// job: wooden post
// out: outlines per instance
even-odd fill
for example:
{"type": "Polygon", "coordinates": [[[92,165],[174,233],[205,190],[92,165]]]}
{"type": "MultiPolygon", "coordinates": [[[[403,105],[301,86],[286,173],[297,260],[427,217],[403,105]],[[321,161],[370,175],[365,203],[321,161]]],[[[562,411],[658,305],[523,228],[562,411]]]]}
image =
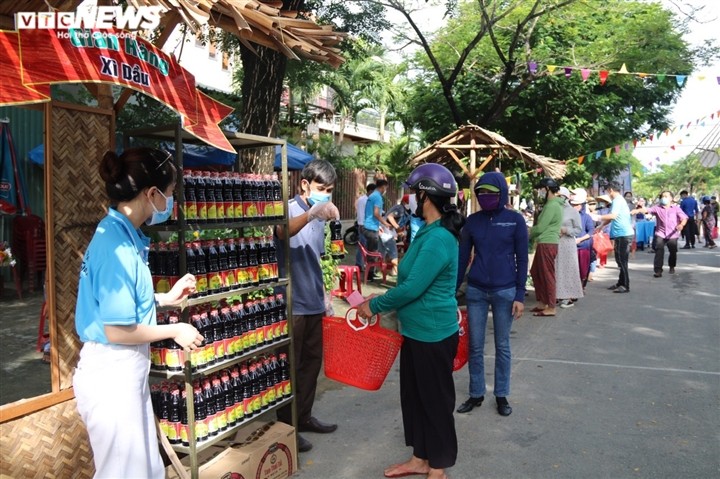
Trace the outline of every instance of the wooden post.
{"type": "Polygon", "coordinates": [[[471,145],[470,152],[470,165],[469,169],[470,175],[470,198],[467,199],[470,205],[470,210],[471,214],[478,211],[478,206],[476,200],[475,202],[473,197],[474,193],[474,188],[477,182],[476,167],[477,156],[475,139],[472,137],[470,144],[471,145]]]}

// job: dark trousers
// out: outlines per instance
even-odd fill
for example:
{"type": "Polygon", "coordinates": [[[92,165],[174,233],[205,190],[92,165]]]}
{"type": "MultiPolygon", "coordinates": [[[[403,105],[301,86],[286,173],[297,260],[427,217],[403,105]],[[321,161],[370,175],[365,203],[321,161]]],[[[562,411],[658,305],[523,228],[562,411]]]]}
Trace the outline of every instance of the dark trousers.
{"type": "MultiPolygon", "coordinates": [[[[364,228],[363,232],[366,242],[366,249],[370,252],[378,252],[380,243],[379,235],[378,231],[369,230],[364,228]]],[[[373,275],[375,268],[370,269],[370,274],[373,275]]]]}
{"type": "Polygon", "coordinates": [[[688,219],[682,231],[687,245],[694,246],[696,241],[696,236],[698,233],[698,228],[694,218],[688,218],[688,219]]]}
{"type": "Polygon", "coordinates": [[[624,287],[629,291],[629,268],[628,264],[631,246],[634,236],[630,235],[631,236],[618,237],[614,238],[614,255],[619,271],[619,276],[617,284],[624,287]]]}
{"type": "Polygon", "coordinates": [[[677,262],[678,238],[668,239],[655,235],[655,241],[656,245],[655,249],[654,264],[654,272],[658,273],[662,272],[664,260],[665,246],[667,246],[669,253],[668,265],[670,268],[674,268],[677,262]]]}
{"type": "Polygon", "coordinates": [[[421,459],[428,460],[431,468],[442,469],[453,466],[456,462],[458,446],[453,413],[455,405],[455,390],[452,369],[460,335],[456,333],[439,342],[422,342],[405,337],[401,348],[400,363],[400,390],[402,414],[406,445],[413,447],[413,455],[421,459]]]}
{"type": "MultiPolygon", "coordinates": [[[[310,419],[316,391],[318,378],[321,368],[323,351],[322,340],[322,322],[323,314],[315,315],[292,315],[292,321],[295,373],[295,382],[291,385],[295,398],[297,411],[298,423],[302,424],[310,419]]],[[[291,425],[291,409],[289,405],[278,410],[277,414],[278,420],[291,425]]]]}
{"type": "Polygon", "coordinates": [[[710,228],[705,225],[703,225],[703,233],[705,240],[705,246],[713,246],[716,244],[715,243],[712,237],[712,228],[710,228]]]}

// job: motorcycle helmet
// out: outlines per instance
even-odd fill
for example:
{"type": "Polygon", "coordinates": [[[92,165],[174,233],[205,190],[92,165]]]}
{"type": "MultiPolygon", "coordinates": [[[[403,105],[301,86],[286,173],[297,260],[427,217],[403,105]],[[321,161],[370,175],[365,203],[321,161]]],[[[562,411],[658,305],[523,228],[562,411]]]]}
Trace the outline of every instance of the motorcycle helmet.
{"type": "Polygon", "coordinates": [[[457,192],[457,184],[451,172],[445,167],[436,163],[426,163],[415,168],[404,183],[405,186],[416,191],[424,191],[428,194],[443,197],[454,197],[457,192]]]}
{"type": "Polygon", "coordinates": [[[557,193],[560,189],[560,185],[553,179],[548,177],[545,177],[539,182],[536,188],[540,189],[541,188],[546,188],[553,193],[557,193]]]}

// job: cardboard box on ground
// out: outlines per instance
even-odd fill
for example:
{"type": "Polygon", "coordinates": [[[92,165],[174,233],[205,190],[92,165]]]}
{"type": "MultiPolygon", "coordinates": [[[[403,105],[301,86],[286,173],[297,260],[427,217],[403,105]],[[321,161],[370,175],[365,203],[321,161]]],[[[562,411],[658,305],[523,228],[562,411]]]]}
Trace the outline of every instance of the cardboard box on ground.
{"type": "MultiPolygon", "coordinates": [[[[200,479],[286,479],[295,473],[298,468],[294,427],[278,422],[255,422],[240,429],[233,439],[223,446],[214,446],[200,452],[198,456],[200,479]]],[[[166,474],[167,479],[174,479],[178,477],[171,465],[166,474]]],[[[182,458],[182,462],[188,469],[190,465],[190,456],[182,458]]]]}

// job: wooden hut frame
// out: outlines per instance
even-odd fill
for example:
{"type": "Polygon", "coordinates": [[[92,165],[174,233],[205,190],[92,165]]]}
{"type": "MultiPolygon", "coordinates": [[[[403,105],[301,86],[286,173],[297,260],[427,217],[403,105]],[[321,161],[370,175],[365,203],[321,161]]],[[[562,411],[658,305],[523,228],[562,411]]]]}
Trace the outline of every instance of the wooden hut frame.
{"type": "Polygon", "coordinates": [[[452,133],[437,141],[415,154],[410,161],[411,165],[416,166],[423,163],[434,162],[449,166],[456,165],[467,175],[471,182],[471,190],[477,179],[492,160],[503,157],[521,161],[531,168],[539,168],[548,176],[554,178],[561,178],[565,175],[566,167],[564,163],[554,159],[533,153],[526,148],[511,143],[501,135],[472,124],[462,126],[452,133]],[[483,159],[479,166],[478,159],[483,159]]]}
{"type": "MultiPolygon", "coordinates": [[[[98,101],[97,108],[51,102],[28,107],[45,109],[45,167],[46,227],[48,263],[48,321],[51,340],[51,393],[0,406],[0,421],[3,433],[0,439],[0,471],[10,477],[68,477],[79,478],[92,477],[94,470],[87,434],[77,412],[72,385],[72,372],[80,350],[80,343],[75,333],[73,313],[77,274],[84,250],[99,220],[104,216],[102,183],[96,168],[89,168],[88,159],[100,157],[102,151],[114,148],[115,117],[135,91],[126,88],[114,104],[110,85],[93,83],[85,85],[98,101]]],[[[298,12],[281,10],[282,2],[266,0],[129,0],[131,6],[161,6],[164,12],[154,44],[161,49],[177,25],[183,23],[194,31],[207,26],[220,28],[237,37],[249,49],[254,50],[253,44],[270,47],[293,59],[306,59],[337,66],[344,61],[337,46],[347,35],[299,16],[298,12]]],[[[14,17],[17,12],[74,11],[82,0],[18,0],[0,3],[0,29],[15,30],[14,17]]],[[[107,0],[98,0],[99,5],[109,4],[107,0]]]]}

